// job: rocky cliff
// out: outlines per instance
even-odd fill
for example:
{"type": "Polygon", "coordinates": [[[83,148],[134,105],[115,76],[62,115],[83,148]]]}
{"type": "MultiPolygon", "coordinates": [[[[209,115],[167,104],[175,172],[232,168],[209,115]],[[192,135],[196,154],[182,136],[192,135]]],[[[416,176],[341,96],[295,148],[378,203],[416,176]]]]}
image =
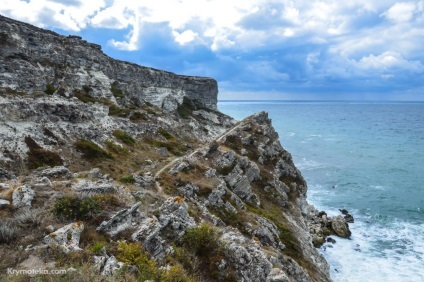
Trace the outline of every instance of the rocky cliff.
{"type": "MultiPolygon", "coordinates": [[[[0,269],[66,269],[61,278],[73,281],[89,280],[168,281],[329,281],[329,266],[316,249],[332,233],[346,238],[350,235],[345,217],[330,218],[306,202],[307,185],[288,152],[283,148],[267,114],[262,112],[238,122],[216,110],[216,81],[207,78],[185,77],[114,60],[103,54],[99,47],[74,37],[65,37],[2,17],[0,21],[0,81],[1,85],[0,108],[0,269]]],[[[11,279],[5,272],[0,272],[0,278],[11,279]]]]}
{"type": "Polygon", "coordinates": [[[121,99],[133,99],[139,103],[145,101],[168,110],[175,110],[178,104],[182,103],[184,97],[188,97],[207,108],[215,110],[218,90],[216,81],[210,78],[183,76],[168,72],[145,67],[113,59],[104,54],[101,50],[101,46],[87,42],[76,36],[67,37],[20,22],[9,19],[0,15],[0,57],[1,61],[0,70],[0,87],[7,88],[20,92],[31,93],[43,92],[48,88],[57,90],[61,95],[72,96],[76,89],[90,88],[90,94],[95,97],[104,97],[116,103],[121,99]]]}

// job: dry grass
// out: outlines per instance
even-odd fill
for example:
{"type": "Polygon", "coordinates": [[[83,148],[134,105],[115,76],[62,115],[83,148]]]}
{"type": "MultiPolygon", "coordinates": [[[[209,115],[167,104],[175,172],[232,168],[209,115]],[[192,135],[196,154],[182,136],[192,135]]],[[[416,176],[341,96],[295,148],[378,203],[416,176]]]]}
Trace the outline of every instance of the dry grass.
{"type": "Polygon", "coordinates": [[[6,244],[10,243],[16,239],[18,231],[17,227],[15,223],[11,221],[0,221],[0,244],[6,244]]]}
{"type": "Polygon", "coordinates": [[[25,208],[16,212],[14,216],[14,221],[19,225],[23,227],[33,227],[40,226],[43,222],[43,218],[41,214],[41,210],[39,209],[35,209],[25,208]]]}

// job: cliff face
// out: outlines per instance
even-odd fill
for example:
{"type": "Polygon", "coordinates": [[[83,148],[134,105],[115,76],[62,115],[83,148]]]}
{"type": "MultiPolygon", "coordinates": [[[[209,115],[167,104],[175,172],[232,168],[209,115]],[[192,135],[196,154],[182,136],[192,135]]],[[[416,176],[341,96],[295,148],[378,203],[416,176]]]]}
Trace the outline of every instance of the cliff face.
{"type": "Polygon", "coordinates": [[[66,273],[69,281],[116,279],[168,281],[329,281],[329,266],[313,245],[320,245],[329,234],[349,236],[346,223],[342,217],[328,218],[325,213],[317,211],[306,202],[307,184],[293,163],[291,156],[282,146],[267,114],[262,112],[238,122],[216,110],[216,81],[206,78],[186,77],[112,60],[102,53],[99,47],[76,38],[65,37],[2,17],[0,60],[2,90],[0,99],[0,268],[75,268],[79,271],[66,273]]]}
{"type": "Polygon", "coordinates": [[[105,55],[101,50],[101,46],[87,42],[76,36],[64,36],[0,16],[0,87],[7,88],[26,93],[42,92],[46,90],[47,85],[51,85],[64,95],[71,96],[74,90],[90,86],[92,96],[106,98],[116,102],[116,98],[110,89],[117,89],[140,102],[145,101],[168,110],[175,110],[178,104],[182,103],[185,96],[207,108],[215,110],[218,90],[216,81],[210,78],[183,76],[168,72],[140,66],[126,62],[115,60],[105,55]]]}

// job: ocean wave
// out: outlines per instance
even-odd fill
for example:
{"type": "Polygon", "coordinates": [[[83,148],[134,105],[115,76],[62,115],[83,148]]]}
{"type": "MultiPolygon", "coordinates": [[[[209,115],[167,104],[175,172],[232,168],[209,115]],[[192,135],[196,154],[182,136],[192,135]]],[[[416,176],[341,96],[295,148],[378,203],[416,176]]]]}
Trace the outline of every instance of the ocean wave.
{"type": "Polygon", "coordinates": [[[424,274],[422,270],[424,266],[424,236],[423,232],[424,224],[417,224],[397,219],[389,218],[380,214],[367,215],[363,212],[353,210],[349,212],[355,217],[355,223],[349,225],[352,232],[351,240],[334,237],[337,242],[333,247],[330,243],[326,243],[321,249],[321,252],[329,262],[331,266],[331,275],[334,281],[424,281],[424,274]]]}

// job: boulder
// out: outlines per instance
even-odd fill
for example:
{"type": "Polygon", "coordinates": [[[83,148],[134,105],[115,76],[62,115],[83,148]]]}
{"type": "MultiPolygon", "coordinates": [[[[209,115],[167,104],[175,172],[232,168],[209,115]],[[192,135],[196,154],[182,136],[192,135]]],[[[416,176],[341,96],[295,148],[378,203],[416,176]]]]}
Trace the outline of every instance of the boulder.
{"type": "Polygon", "coordinates": [[[46,169],[42,171],[41,171],[40,175],[44,177],[53,178],[61,177],[68,178],[72,176],[72,174],[69,170],[69,169],[63,166],[57,166],[55,167],[46,169]]]}
{"type": "Polygon", "coordinates": [[[43,242],[49,246],[55,246],[61,249],[64,253],[68,253],[71,251],[78,251],[82,249],[79,246],[80,237],[82,232],[84,228],[84,224],[81,222],[75,222],[77,223],[72,223],[61,228],[55,231],[44,237],[43,242]]]}
{"type": "Polygon", "coordinates": [[[124,263],[123,262],[119,262],[114,256],[108,256],[104,247],[101,251],[102,255],[100,256],[95,256],[93,257],[94,261],[94,264],[98,271],[102,276],[112,276],[118,273],[124,267],[124,263]]]}
{"type": "Polygon", "coordinates": [[[107,221],[103,221],[100,225],[96,230],[100,232],[104,232],[110,236],[115,236],[120,232],[129,228],[137,225],[140,220],[141,215],[138,209],[141,206],[142,202],[138,202],[129,208],[121,210],[111,217],[111,219],[107,221]]]}
{"type": "Polygon", "coordinates": [[[6,179],[8,180],[16,178],[16,176],[12,173],[2,168],[0,168],[0,180],[6,179]]]}
{"type": "Polygon", "coordinates": [[[2,208],[10,205],[10,202],[8,200],[0,199],[0,210],[2,208]]]}
{"type": "Polygon", "coordinates": [[[26,207],[31,207],[33,198],[34,198],[35,193],[31,186],[24,185],[17,188],[13,191],[12,197],[12,201],[13,205],[17,208],[26,207]]]}
{"type": "Polygon", "coordinates": [[[345,219],[341,216],[337,216],[333,218],[332,219],[331,226],[337,236],[344,238],[349,238],[351,234],[351,231],[350,231],[345,219]]]}

